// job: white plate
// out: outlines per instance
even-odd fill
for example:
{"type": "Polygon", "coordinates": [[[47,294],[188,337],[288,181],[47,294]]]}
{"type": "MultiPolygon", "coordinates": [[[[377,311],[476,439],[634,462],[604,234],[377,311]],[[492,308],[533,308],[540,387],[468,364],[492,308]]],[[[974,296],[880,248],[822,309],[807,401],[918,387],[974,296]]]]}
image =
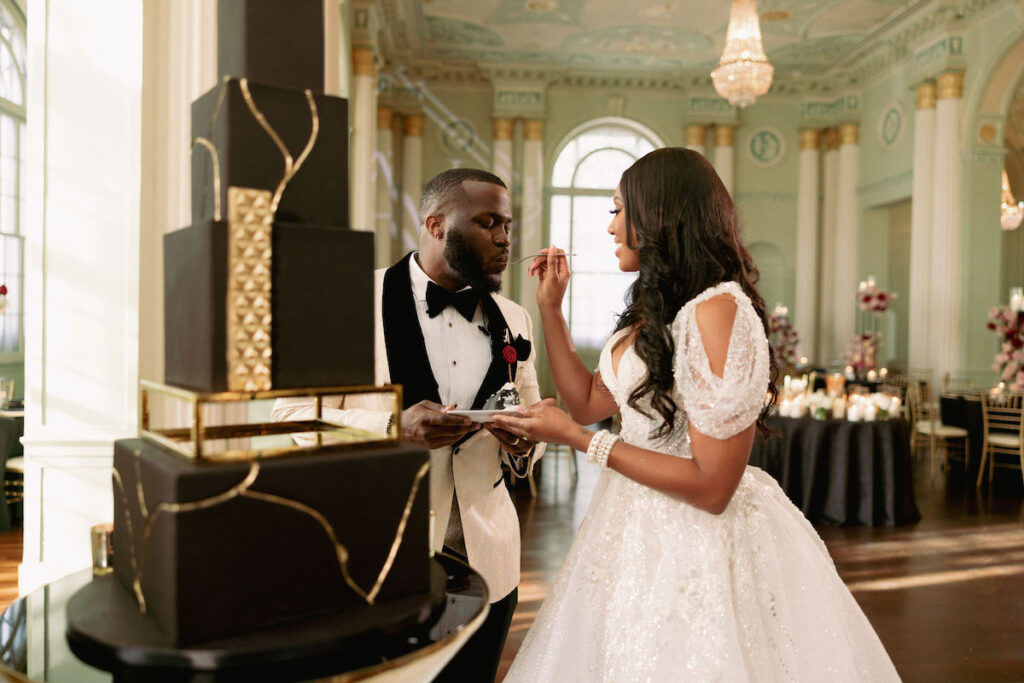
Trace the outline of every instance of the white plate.
{"type": "Polygon", "coordinates": [[[472,421],[482,423],[490,421],[490,416],[497,414],[517,414],[518,410],[514,408],[499,411],[497,410],[452,410],[447,412],[447,414],[460,416],[469,418],[472,421]]]}

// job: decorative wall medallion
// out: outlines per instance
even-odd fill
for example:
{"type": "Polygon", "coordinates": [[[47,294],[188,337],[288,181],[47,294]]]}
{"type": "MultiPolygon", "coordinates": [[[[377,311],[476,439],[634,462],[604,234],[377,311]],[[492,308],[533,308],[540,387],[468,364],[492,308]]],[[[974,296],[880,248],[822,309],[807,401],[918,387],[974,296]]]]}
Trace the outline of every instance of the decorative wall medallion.
{"type": "Polygon", "coordinates": [[[997,134],[996,127],[991,124],[984,124],[980,126],[978,135],[980,140],[984,142],[990,142],[995,140],[997,134]]]}
{"type": "Polygon", "coordinates": [[[767,166],[774,165],[780,161],[784,154],[785,148],[784,136],[777,130],[769,127],[763,127],[754,131],[748,139],[747,148],[750,158],[756,163],[767,166]]]}
{"type": "Polygon", "coordinates": [[[891,102],[882,112],[878,121],[878,128],[877,132],[880,143],[883,148],[891,148],[901,139],[904,127],[904,114],[902,105],[898,102],[891,102]]]}
{"type": "Polygon", "coordinates": [[[467,121],[460,119],[455,119],[442,126],[440,130],[441,140],[442,144],[446,150],[452,153],[460,153],[469,150],[473,145],[476,139],[475,131],[467,121]]]}

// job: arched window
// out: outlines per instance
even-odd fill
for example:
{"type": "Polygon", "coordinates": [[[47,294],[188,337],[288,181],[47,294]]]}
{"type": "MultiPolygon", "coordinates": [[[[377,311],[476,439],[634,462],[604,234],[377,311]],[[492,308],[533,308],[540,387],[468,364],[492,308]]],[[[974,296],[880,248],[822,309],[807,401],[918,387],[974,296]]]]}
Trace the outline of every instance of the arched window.
{"type": "Polygon", "coordinates": [[[577,349],[600,349],[611,331],[616,315],[624,309],[624,296],[637,274],[619,272],[613,249],[612,237],[607,232],[613,207],[612,196],[623,172],[641,156],[663,145],[654,133],[634,122],[618,118],[605,118],[589,122],[570,133],[561,146],[552,170],[550,217],[550,241],[572,253],[572,276],[563,307],[577,349]]]}
{"type": "Polygon", "coordinates": [[[22,310],[24,282],[23,264],[24,246],[22,209],[24,201],[24,191],[21,181],[24,165],[23,146],[25,130],[25,78],[26,44],[24,16],[10,0],[0,0],[0,283],[7,288],[0,320],[0,354],[22,353],[22,310]]]}

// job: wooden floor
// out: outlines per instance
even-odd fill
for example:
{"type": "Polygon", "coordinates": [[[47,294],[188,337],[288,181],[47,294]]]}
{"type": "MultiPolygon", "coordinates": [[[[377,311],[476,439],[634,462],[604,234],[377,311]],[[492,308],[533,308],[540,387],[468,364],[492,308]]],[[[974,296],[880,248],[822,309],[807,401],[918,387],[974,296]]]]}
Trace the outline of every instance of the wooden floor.
{"type": "MultiPolygon", "coordinates": [[[[922,521],[915,525],[891,528],[819,528],[842,576],[874,626],[905,681],[983,682],[988,681],[1024,681],[1024,488],[1018,472],[997,471],[997,486],[980,496],[954,463],[950,472],[931,479],[923,459],[918,461],[915,484],[922,521]]],[[[526,487],[517,487],[514,496],[523,527],[523,573],[519,600],[498,678],[503,678],[558,570],[589,503],[597,473],[596,467],[583,465],[577,486],[569,487],[567,462],[564,455],[557,459],[547,456],[537,499],[531,499],[526,487]]],[[[0,534],[0,610],[17,596],[17,565],[21,562],[22,531],[18,528],[0,534]]]]}
{"type": "MultiPolygon", "coordinates": [[[[982,682],[987,681],[1024,681],[1024,490],[1019,471],[996,470],[996,486],[979,496],[972,482],[965,484],[961,466],[953,462],[949,472],[930,477],[925,457],[915,465],[915,495],[923,519],[915,525],[886,528],[819,528],[840,573],[880,637],[904,681],[982,682]]],[[[503,656],[498,680],[503,678],[559,568],[588,505],[598,468],[582,464],[579,484],[569,487],[567,462],[564,457],[546,462],[537,499],[531,499],[525,487],[517,487],[514,497],[523,526],[523,575],[518,606],[503,656]]]]}

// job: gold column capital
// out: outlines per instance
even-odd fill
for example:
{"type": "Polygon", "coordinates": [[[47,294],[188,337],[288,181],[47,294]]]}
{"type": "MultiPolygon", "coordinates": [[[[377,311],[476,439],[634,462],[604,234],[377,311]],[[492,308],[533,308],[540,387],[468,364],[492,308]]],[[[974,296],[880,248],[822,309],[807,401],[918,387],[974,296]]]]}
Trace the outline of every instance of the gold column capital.
{"type": "Polygon", "coordinates": [[[820,130],[814,129],[804,129],[800,131],[800,149],[805,150],[816,150],[820,148],[822,135],[820,130]]]}
{"type": "Polygon", "coordinates": [[[524,123],[524,139],[527,141],[538,141],[543,139],[543,135],[544,121],[535,119],[533,120],[526,120],[524,123]]]}
{"type": "Polygon", "coordinates": [[[377,74],[377,67],[374,52],[371,48],[358,46],[352,48],[352,57],[353,73],[356,75],[362,75],[375,77],[377,74]]]}
{"type": "Polygon", "coordinates": [[[714,131],[715,146],[724,146],[728,147],[734,145],[735,135],[735,126],[716,124],[714,131]]]}
{"type": "Polygon", "coordinates": [[[685,129],[685,143],[687,147],[700,146],[704,146],[706,138],[706,125],[702,124],[688,124],[685,129]]]}
{"type": "Polygon", "coordinates": [[[826,149],[832,151],[837,150],[840,144],[840,137],[838,129],[834,128],[828,128],[823,131],[824,145],[826,149]]]}
{"type": "Polygon", "coordinates": [[[512,119],[502,118],[497,118],[493,120],[493,135],[495,140],[511,140],[513,136],[514,122],[512,119]]]}
{"type": "Polygon", "coordinates": [[[934,109],[936,101],[936,85],[932,82],[927,82],[920,85],[915,89],[916,101],[916,107],[918,110],[927,109],[934,109]]]}
{"type": "Polygon", "coordinates": [[[424,116],[421,114],[406,114],[404,118],[404,124],[403,129],[405,137],[422,137],[424,128],[424,116]]]}
{"type": "Polygon", "coordinates": [[[377,125],[378,129],[391,129],[393,120],[393,111],[390,107],[382,106],[378,107],[377,125]]]}
{"type": "Polygon", "coordinates": [[[839,129],[840,145],[854,145],[858,144],[859,136],[859,126],[855,123],[850,123],[846,124],[842,124],[839,129]]]}
{"type": "Polygon", "coordinates": [[[961,72],[949,72],[939,75],[936,80],[937,84],[936,88],[938,99],[960,99],[963,95],[963,86],[964,74],[961,72]]]}

